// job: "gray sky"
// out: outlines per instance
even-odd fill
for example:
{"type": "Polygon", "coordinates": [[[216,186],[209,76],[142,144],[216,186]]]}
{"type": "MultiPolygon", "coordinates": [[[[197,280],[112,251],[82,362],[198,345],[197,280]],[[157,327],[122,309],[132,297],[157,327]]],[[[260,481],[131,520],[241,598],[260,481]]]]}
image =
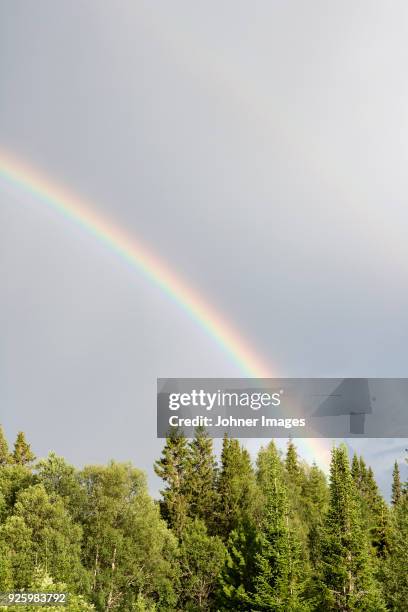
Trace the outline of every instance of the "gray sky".
{"type": "MultiPolygon", "coordinates": [[[[88,0],[81,2],[3,0],[0,4],[0,148],[90,201],[95,209],[139,237],[232,322],[282,376],[407,376],[407,316],[408,126],[408,5],[404,2],[337,2],[268,1],[150,2],[88,0]]],[[[75,463],[129,458],[149,472],[162,444],[155,440],[155,382],[157,376],[239,376],[241,372],[209,337],[157,288],[83,232],[33,199],[0,183],[0,312],[1,316],[0,385],[1,418],[11,438],[20,427],[26,430],[39,456],[52,448],[75,463]]],[[[374,441],[363,445],[383,483],[395,457],[403,462],[404,441],[374,441]]]]}

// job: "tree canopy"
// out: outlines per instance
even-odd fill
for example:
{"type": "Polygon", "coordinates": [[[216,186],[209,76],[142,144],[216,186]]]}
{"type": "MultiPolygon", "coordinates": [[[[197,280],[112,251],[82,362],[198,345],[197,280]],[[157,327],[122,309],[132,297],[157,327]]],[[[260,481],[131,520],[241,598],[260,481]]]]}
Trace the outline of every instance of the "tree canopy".
{"type": "MultiPolygon", "coordinates": [[[[292,439],[284,456],[272,441],[260,449],[255,462],[239,441],[225,436],[219,457],[215,454],[211,438],[200,428],[193,440],[186,440],[180,431],[172,430],[154,467],[164,484],[158,500],[151,499],[144,474],[131,464],[114,462],[75,468],[54,452],[37,461],[23,431],[18,433],[12,452],[3,430],[0,426],[0,590],[62,591],[70,593],[67,612],[107,611],[134,612],[206,611],[353,612],[407,611],[408,607],[408,486],[402,480],[399,465],[395,463],[390,484],[391,504],[384,501],[372,471],[363,458],[355,455],[350,463],[346,446],[333,447],[329,476],[301,459],[292,439]]],[[[23,612],[38,610],[38,606],[20,606],[23,612]]]]}

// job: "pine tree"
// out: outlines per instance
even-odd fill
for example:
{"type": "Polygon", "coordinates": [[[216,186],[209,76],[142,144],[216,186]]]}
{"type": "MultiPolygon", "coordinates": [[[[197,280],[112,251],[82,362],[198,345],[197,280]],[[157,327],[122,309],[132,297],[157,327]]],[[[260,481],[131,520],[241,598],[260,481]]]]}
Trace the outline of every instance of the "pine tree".
{"type": "Polygon", "coordinates": [[[309,557],[311,564],[314,569],[318,567],[320,560],[320,543],[323,525],[324,517],[327,511],[329,498],[329,492],[325,475],[318,467],[314,462],[308,475],[307,481],[302,493],[303,506],[304,510],[303,515],[303,520],[307,526],[307,534],[309,557]]]}
{"type": "Polygon", "coordinates": [[[217,601],[219,609],[247,612],[251,598],[250,594],[254,591],[254,581],[256,574],[256,567],[255,560],[260,548],[259,532],[253,522],[245,521],[240,527],[231,532],[226,545],[227,551],[226,562],[220,575],[217,601]]]}
{"type": "Polygon", "coordinates": [[[30,444],[26,440],[25,435],[21,430],[17,435],[17,437],[14,446],[14,450],[12,456],[13,463],[20,465],[26,465],[31,463],[35,460],[35,456],[32,451],[30,444]]]}
{"type": "Polygon", "coordinates": [[[301,553],[299,543],[296,538],[289,519],[289,506],[286,487],[283,478],[283,467],[274,443],[272,441],[266,449],[261,449],[258,458],[258,478],[264,498],[264,509],[260,532],[260,550],[255,558],[256,574],[254,581],[254,592],[252,598],[252,610],[284,610],[290,612],[310,609],[302,596],[304,585],[302,575],[301,553]]]}
{"type": "Polygon", "coordinates": [[[362,456],[360,456],[359,461],[359,474],[360,484],[364,484],[367,474],[367,469],[366,464],[362,456]]]}
{"type": "Polygon", "coordinates": [[[7,440],[5,436],[3,427],[0,424],[0,466],[8,464],[10,460],[10,458],[7,440]]]}
{"type": "Polygon", "coordinates": [[[402,487],[400,477],[400,473],[398,463],[399,462],[395,461],[392,476],[392,498],[391,496],[392,503],[395,507],[399,502],[402,495],[402,487]]]}
{"type": "Polygon", "coordinates": [[[226,541],[233,530],[237,529],[247,520],[257,520],[259,513],[259,500],[254,473],[248,451],[242,447],[237,440],[224,436],[221,457],[221,466],[217,482],[217,488],[218,506],[216,519],[217,523],[217,532],[226,541]]]}
{"type": "Polygon", "coordinates": [[[249,453],[241,447],[238,441],[224,436],[221,458],[221,468],[217,485],[218,497],[217,530],[226,543],[227,551],[226,563],[219,578],[218,601],[221,610],[248,610],[249,592],[252,588],[254,575],[254,556],[258,548],[258,536],[257,527],[260,521],[261,505],[262,501],[255,477],[249,453]]]}
{"type": "Polygon", "coordinates": [[[186,496],[189,502],[189,507],[188,512],[190,517],[202,519],[212,532],[214,523],[214,515],[217,503],[216,482],[216,462],[213,451],[213,443],[211,439],[203,428],[198,428],[194,439],[190,442],[188,459],[186,463],[185,486],[186,496]]]}
{"type": "Polygon", "coordinates": [[[322,540],[322,576],[325,589],[325,605],[327,610],[334,610],[347,612],[353,610],[363,610],[367,612],[378,612],[385,609],[377,584],[374,578],[374,567],[366,535],[364,531],[360,513],[360,503],[350,470],[346,447],[333,448],[330,475],[330,502],[322,540]]]}
{"type": "Polygon", "coordinates": [[[352,460],[351,473],[353,480],[356,486],[357,490],[359,490],[361,483],[361,475],[360,462],[357,453],[354,453],[353,456],[352,460]]]}
{"type": "Polygon", "coordinates": [[[390,554],[384,565],[384,578],[385,586],[384,590],[386,597],[389,609],[398,612],[406,612],[408,599],[408,524],[408,497],[404,494],[393,508],[392,517],[392,525],[390,549],[390,554]]]}
{"type": "Polygon", "coordinates": [[[167,439],[162,453],[162,457],[155,463],[154,468],[156,473],[166,484],[166,488],[161,491],[162,499],[160,503],[162,515],[174,532],[180,537],[185,526],[189,512],[189,501],[186,488],[186,478],[189,455],[189,450],[186,439],[181,430],[177,429],[173,429],[167,439]]]}
{"type": "Polygon", "coordinates": [[[300,474],[300,470],[297,452],[297,450],[291,438],[288,443],[286,457],[285,462],[285,466],[291,482],[295,481],[296,483],[299,479],[300,474]]]}
{"type": "Polygon", "coordinates": [[[285,470],[284,474],[288,497],[291,521],[297,538],[301,544],[303,559],[305,566],[305,573],[307,572],[308,558],[308,535],[310,520],[305,502],[307,495],[308,482],[304,466],[299,460],[296,447],[291,439],[289,440],[284,464],[285,470]]]}
{"type": "Polygon", "coordinates": [[[358,492],[361,502],[361,508],[363,519],[363,523],[378,557],[384,558],[388,554],[389,546],[389,513],[388,508],[380,492],[377,484],[375,480],[373,471],[370,466],[363,474],[358,492]]]}

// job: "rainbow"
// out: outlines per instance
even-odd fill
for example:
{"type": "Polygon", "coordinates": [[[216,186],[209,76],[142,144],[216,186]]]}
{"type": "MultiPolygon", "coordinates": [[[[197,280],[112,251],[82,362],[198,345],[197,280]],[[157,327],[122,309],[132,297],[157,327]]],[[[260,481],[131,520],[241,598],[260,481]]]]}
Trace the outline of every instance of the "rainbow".
{"type": "Polygon", "coordinates": [[[260,359],[249,345],[227,321],[217,312],[161,260],[150,251],[142,242],[131,237],[111,221],[98,215],[89,203],[69,193],[66,189],[62,190],[34,171],[0,153],[0,177],[9,184],[38,199],[82,228],[142,273],[152,282],[158,286],[216,341],[221,348],[237,365],[249,377],[267,378],[272,376],[269,366],[260,359]]]}
{"type": "MultiPolygon", "coordinates": [[[[7,185],[17,189],[42,202],[68,220],[73,222],[143,274],[148,280],[156,285],[185,311],[220,347],[239,368],[246,377],[261,378],[270,378],[274,376],[269,365],[255,353],[253,349],[230,324],[207,302],[161,260],[150,251],[142,242],[131,237],[116,225],[96,213],[91,204],[59,187],[30,168],[12,158],[10,154],[5,155],[0,152],[0,178],[7,185]]],[[[301,444],[312,456],[320,459],[322,463],[326,463],[327,449],[323,442],[316,439],[302,439],[301,444]]]]}

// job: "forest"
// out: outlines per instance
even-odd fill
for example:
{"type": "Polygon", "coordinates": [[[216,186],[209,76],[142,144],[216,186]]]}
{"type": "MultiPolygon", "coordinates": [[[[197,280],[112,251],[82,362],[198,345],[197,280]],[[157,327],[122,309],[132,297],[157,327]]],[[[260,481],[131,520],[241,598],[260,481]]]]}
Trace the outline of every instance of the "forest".
{"type": "MultiPolygon", "coordinates": [[[[255,462],[238,440],[224,437],[219,455],[204,429],[197,429],[195,439],[187,440],[177,428],[171,432],[154,467],[163,484],[159,500],[150,497],[144,473],[131,464],[112,461],[106,465],[88,465],[78,470],[52,451],[46,458],[37,460],[23,432],[19,432],[12,447],[0,427],[0,591],[69,592],[67,612],[104,611],[274,611],[295,612],[318,611],[408,611],[408,484],[402,482],[396,461],[390,485],[391,503],[386,502],[377,486],[372,469],[356,454],[350,459],[345,445],[333,446],[329,475],[302,460],[293,441],[288,442],[286,453],[280,452],[272,440],[260,449],[255,462]]],[[[39,610],[38,606],[19,606],[22,612],[39,610]]]]}

